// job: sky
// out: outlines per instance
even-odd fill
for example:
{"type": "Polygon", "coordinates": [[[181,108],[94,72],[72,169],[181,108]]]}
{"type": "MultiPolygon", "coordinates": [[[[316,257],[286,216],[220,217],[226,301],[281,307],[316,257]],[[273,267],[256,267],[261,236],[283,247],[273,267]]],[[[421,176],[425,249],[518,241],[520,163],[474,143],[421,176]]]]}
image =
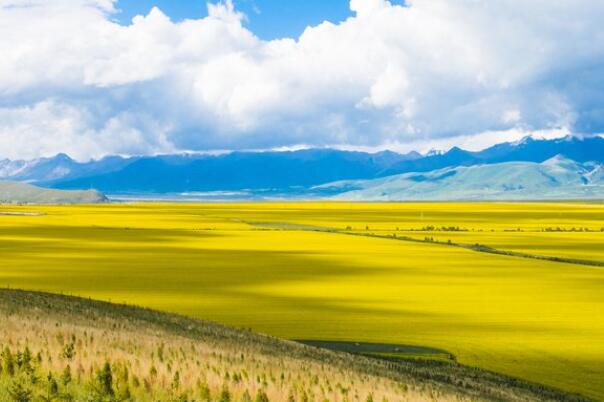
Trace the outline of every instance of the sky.
{"type": "Polygon", "coordinates": [[[404,3],[384,0],[317,1],[237,0],[186,1],[147,0],[0,0],[0,158],[27,159],[64,152],[81,161],[110,154],[132,155],[180,152],[319,147],[371,150],[446,149],[455,145],[476,150],[501,141],[514,141],[528,134],[549,138],[569,134],[594,135],[604,132],[604,64],[604,3],[600,0],[408,0],[404,3]]]}
{"type": "MultiPolygon", "coordinates": [[[[296,0],[292,1],[274,0],[234,0],[233,3],[236,9],[244,13],[246,17],[243,21],[243,25],[261,39],[268,40],[277,39],[285,37],[295,38],[299,37],[307,26],[313,26],[325,21],[340,22],[352,15],[348,0],[296,0]]],[[[136,15],[145,15],[154,7],[160,8],[172,21],[179,22],[185,19],[193,19],[207,17],[206,1],[192,0],[119,0],[116,5],[117,12],[114,16],[115,20],[127,26],[136,15]]]]}

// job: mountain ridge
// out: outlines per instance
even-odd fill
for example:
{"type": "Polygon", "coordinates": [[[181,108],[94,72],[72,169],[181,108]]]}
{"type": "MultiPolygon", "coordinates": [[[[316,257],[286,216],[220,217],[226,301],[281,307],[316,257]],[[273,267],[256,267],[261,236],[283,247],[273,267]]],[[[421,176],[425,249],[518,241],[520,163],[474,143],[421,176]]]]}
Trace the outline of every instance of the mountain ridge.
{"type": "Polygon", "coordinates": [[[282,188],[309,186],[340,178],[372,177],[393,164],[417,156],[413,154],[403,155],[391,152],[368,153],[327,149],[309,149],[300,151],[234,152],[223,155],[213,155],[194,156],[172,155],[149,157],[141,157],[126,165],[123,169],[94,176],[71,179],[56,180],[42,184],[50,187],[66,189],[87,188],[98,188],[106,192],[139,192],[162,193],[174,192],[282,188]]]}
{"type": "Polygon", "coordinates": [[[354,201],[431,201],[532,200],[593,199],[604,199],[604,177],[602,164],[590,162],[580,163],[559,154],[540,163],[519,161],[467,166],[448,167],[427,172],[412,172],[370,180],[343,181],[317,186],[315,190],[337,193],[332,199],[354,201]]]}
{"type": "Polygon", "coordinates": [[[540,163],[558,154],[562,154],[580,163],[593,162],[604,163],[604,139],[600,137],[586,137],[568,136],[563,138],[550,140],[527,137],[519,141],[497,144],[480,151],[467,151],[455,146],[446,152],[433,152],[423,155],[413,152],[402,154],[391,151],[372,153],[357,151],[346,151],[326,148],[289,151],[237,151],[219,155],[197,154],[172,154],[152,156],[134,156],[130,157],[112,156],[83,163],[75,161],[65,154],[31,161],[0,160],[0,179],[17,180],[55,189],[86,189],[95,188],[106,193],[135,193],[160,194],[215,191],[254,190],[289,192],[294,191],[302,192],[311,187],[342,180],[366,180],[412,172],[427,172],[453,166],[469,166],[516,161],[523,161],[540,163]]]}

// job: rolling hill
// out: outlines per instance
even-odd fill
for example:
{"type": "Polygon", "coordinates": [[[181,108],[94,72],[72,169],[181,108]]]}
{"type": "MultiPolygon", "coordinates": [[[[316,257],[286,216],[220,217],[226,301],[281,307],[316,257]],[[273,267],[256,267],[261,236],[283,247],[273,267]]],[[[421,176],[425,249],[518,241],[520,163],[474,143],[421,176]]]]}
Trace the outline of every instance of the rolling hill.
{"type": "Polygon", "coordinates": [[[560,154],[578,162],[595,162],[604,163],[604,137],[590,137],[568,136],[556,139],[538,139],[528,136],[520,141],[501,143],[477,152],[468,151],[455,147],[444,153],[430,155],[414,161],[402,161],[381,172],[380,177],[411,172],[425,172],[453,166],[471,166],[485,164],[492,164],[515,161],[540,163],[560,154]]]}
{"type": "Polygon", "coordinates": [[[0,291],[0,344],[2,348],[2,369],[0,373],[0,401],[61,401],[238,401],[324,401],[369,400],[392,401],[401,399],[415,401],[582,401],[581,397],[561,393],[547,388],[449,362],[410,360],[389,361],[317,348],[172,314],[60,295],[4,289],[0,291]]]}
{"type": "Polygon", "coordinates": [[[596,163],[579,163],[559,155],[540,163],[530,162],[508,162],[488,165],[460,166],[452,167],[426,172],[417,172],[401,174],[373,180],[343,181],[320,186],[316,189],[339,194],[334,198],[344,200],[393,201],[422,200],[512,200],[599,199],[604,198],[604,166],[596,163]]]}
{"type": "Polygon", "coordinates": [[[87,204],[104,202],[108,199],[100,192],[93,190],[59,190],[42,188],[24,183],[9,181],[0,181],[0,204],[87,204]]]}

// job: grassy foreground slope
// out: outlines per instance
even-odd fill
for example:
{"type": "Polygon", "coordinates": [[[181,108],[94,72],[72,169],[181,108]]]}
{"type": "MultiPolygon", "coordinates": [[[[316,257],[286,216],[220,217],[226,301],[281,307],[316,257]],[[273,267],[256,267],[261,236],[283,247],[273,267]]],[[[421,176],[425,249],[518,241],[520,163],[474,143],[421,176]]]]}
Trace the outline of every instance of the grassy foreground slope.
{"type": "Polygon", "coordinates": [[[288,203],[284,204],[162,204],[4,208],[5,213],[38,213],[38,215],[0,215],[0,285],[82,295],[100,299],[135,304],[212,320],[289,339],[414,345],[447,351],[463,363],[604,400],[604,268],[490,254],[429,242],[407,242],[394,239],[310,231],[314,227],[331,227],[358,234],[403,235],[441,240],[460,235],[454,241],[502,246],[538,254],[561,255],[601,261],[604,253],[604,204],[588,203],[378,204],[288,203]]]}
{"type": "Polygon", "coordinates": [[[21,402],[34,401],[222,401],[424,401],[503,400],[508,401],[581,400],[575,397],[486,372],[466,368],[453,364],[425,364],[410,362],[391,363],[309,347],[211,323],[145,309],[57,295],[2,289],[0,293],[0,341],[2,361],[0,373],[0,400],[21,402]]]}

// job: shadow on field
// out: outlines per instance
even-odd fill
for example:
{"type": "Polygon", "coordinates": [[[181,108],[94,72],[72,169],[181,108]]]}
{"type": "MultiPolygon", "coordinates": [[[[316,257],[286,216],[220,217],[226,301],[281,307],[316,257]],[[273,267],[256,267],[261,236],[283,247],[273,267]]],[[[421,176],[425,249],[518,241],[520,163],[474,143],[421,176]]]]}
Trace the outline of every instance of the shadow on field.
{"type": "Polygon", "coordinates": [[[377,343],[342,341],[304,340],[296,340],[296,342],[311,346],[332,350],[373,357],[392,359],[418,359],[443,360],[456,361],[455,356],[446,350],[422,346],[398,344],[377,343]]]}

